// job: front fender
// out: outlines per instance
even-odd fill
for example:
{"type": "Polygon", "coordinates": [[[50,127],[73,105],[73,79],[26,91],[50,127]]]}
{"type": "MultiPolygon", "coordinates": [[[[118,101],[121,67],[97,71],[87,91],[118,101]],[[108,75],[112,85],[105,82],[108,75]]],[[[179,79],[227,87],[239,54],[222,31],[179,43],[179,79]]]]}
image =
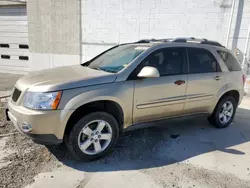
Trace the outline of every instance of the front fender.
{"type": "Polygon", "coordinates": [[[101,101],[111,101],[117,103],[121,108],[123,112],[124,120],[124,127],[126,127],[132,124],[132,116],[133,98],[134,86],[133,82],[118,82],[120,83],[116,83],[91,87],[79,89],[71,90],[67,91],[63,93],[64,97],[62,103],[59,107],[64,110],[63,111],[62,116],[63,122],[66,126],[68,120],[74,111],[80,107],[84,105],[92,102],[101,101]]]}
{"type": "Polygon", "coordinates": [[[83,93],[76,96],[69,101],[64,108],[66,110],[70,110],[68,109],[75,110],[80,107],[91,102],[106,100],[111,101],[118,103],[121,107],[123,110],[124,106],[124,105],[122,101],[118,98],[111,96],[105,95],[105,92],[101,93],[99,92],[101,91],[90,91],[83,93]]]}

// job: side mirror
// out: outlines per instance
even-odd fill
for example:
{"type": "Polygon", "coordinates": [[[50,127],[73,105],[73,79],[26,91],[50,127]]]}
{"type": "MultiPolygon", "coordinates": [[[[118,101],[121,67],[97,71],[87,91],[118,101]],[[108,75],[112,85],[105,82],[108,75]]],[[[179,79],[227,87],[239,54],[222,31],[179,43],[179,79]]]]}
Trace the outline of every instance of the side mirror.
{"type": "Polygon", "coordinates": [[[154,67],[148,66],[143,67],[142,69],[137,76],[137,77],[142,78],[152,78],[159,77],[160,75],[158,70],[154,67]]]}

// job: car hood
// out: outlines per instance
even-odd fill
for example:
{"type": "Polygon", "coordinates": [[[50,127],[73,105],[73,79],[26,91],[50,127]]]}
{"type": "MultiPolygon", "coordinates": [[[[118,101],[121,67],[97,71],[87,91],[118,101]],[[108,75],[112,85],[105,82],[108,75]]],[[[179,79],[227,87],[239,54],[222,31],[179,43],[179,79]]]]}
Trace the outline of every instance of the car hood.
{"type": "Polygon", "coordinates": [[[32,72],[18,80],[16,86],[23,90],[27,90],[37,92],[41,92],[54,91],[68,89],[93,85],[109,83],[114,82],[116,78],[116,74],[104,72],[105,71],[96,70],[81,66],[82,65],[76,65],[70,66],[60,67],[32,72]]]}

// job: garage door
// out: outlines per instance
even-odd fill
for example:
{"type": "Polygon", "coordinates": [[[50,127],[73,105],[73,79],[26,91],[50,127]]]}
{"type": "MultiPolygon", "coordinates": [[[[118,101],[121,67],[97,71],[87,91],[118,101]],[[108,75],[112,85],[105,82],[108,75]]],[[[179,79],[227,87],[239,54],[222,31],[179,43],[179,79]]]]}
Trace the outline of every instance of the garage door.
{"type": "Polygon", "coordinates": [[[26,73],[30,70],[29,67],[29,60],[28,37],[28,30],[27,19],[26,6],[11,6],[7,7],[0,7],[0,72],[16,73],[20,73],[22,74],[26,73]]]}

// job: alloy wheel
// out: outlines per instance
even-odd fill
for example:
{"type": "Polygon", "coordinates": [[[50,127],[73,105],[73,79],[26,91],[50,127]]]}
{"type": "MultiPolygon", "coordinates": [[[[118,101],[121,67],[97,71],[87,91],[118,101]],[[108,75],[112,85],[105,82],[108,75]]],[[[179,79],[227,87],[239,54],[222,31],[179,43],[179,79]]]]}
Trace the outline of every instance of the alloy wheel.
{"type": "Polygon", "coordinates": [[[219,114],[219,119],[222,124],[224,124],[228,123],[231,119],[233,115],[234,109],[232,102],[228,101],[224,103],[221,108],[219,114]]]}
{"type": "Polygon", "coordinates": [[[112,129],[109,123],[103,120],[94,120],[85,125],[81,131],[80,132],[78,138],[78,145],[82,152],[89,155],[95,155],[102,152],[103,151],[108,147],[112,139],[112,129]]]}

